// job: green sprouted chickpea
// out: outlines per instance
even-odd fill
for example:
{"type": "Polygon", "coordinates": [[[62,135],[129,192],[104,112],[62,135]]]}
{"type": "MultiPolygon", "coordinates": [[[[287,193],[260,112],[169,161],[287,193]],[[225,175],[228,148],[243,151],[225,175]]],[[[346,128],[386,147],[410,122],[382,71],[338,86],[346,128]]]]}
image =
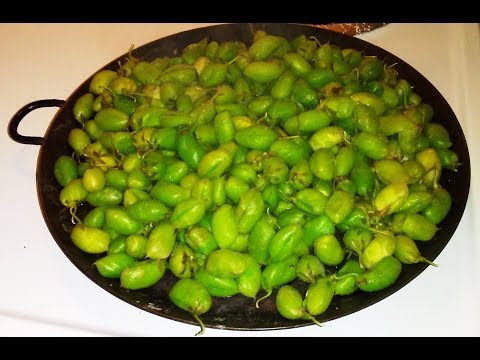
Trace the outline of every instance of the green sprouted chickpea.
{"type": "Polygon", "coordinates": [[[168,293],[174,305],[192,314],[205,332],[200,316],[215,306],[212,297],[247,296],[259,307],[263,300],[276,293],[276,309],[286,320],[309,320],[321,326],[317,317],[327,312],[334,296],[356,296],[354,292],[383,290],[395,283],[403,267],[422,262],[438,266],[421,255],[416,243],[433,241],[452,205],[451,195],[441,186],[441,172],[456,171],[461,164],[447,129],[436,121],[433,107],[423,102],[424,94],[413,92],[416,86],[401,77],[394,65],[356,49],[348,49],[304,35],[291,39],[257,30],[250,45],[237,41],[217,42],[205,38],[172,54],[149,61],[133,56],[133,45],[117,69],[101,70],[93,76],[87,92],[78,97],[71,112],[77,124],[66,139],[71,151],[56,159],[52,171],[60,190],[59,200],[72,215],[71,241],[86,253],[98,255],[92,262],[101,275],[112,279],[133,292],[161,282],[167,267],[178,280],[168,293]],[[81,204],[90,207],[83,220],[76,213],[81,204]],[[294,285],[294,281],[309,287],[303,294],[294,285]]]}

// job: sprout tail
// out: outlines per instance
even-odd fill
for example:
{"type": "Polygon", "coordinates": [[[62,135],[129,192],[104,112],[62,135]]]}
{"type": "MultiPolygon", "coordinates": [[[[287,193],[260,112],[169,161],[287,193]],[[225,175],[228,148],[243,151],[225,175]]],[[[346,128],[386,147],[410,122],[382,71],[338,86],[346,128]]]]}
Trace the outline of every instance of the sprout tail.
{"type": "Polygon", "coordinates": [[[195,313],[193,313],[194,318],[196,319],[199,324],[201,328],[201,329],[197,334],[196,332],[195,336],[200,336],[204,334],[205,332],[205,326],[203,322],[199,316],[195,313]]]}
{"type": "Polygon", "coordinates": [[[436,267],[440,266],[438,264],[434,263],[427,259],[423,257],[420,257],[419,260],[419,262],[423,262],[427,263],[432,266],[436,267]]]}
{"type": "Polygon", "coordinates": [[[320,327],[323,327],[323,325],[313,316],[309,314],[307,314],[307,318],[313,322],[315,324],[320,327]]]}
{"type": "Polygon", "coordinates": [[[76,206],[68,208],[71,215],[71,221],[74,225],[78,223],[81,224],[82,222],[78,216],[76,214],[77,208],[76,206]]]}
{"type": "Polygon", "coordinates": [[[267,294],[260,298],[256,301],[256,305],[255,305],[258,310],[259,306],[259,302],[267,298],[272,294],[272,290],[269,290],[267,293],[267,294]]]}

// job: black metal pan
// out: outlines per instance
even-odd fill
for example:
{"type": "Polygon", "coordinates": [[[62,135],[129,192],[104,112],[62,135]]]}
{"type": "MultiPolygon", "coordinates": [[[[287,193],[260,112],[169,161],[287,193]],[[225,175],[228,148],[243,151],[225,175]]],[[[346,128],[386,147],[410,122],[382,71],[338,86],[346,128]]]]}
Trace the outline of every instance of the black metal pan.
{"type": "MultiPolygon", "coordinates": [[[[72,114],[73,103],[87,91],[93,75],[87,79],[65,100],[41,100],[27,104],[12,117],[8,127],[9,136],[15,141],[23,144],[40,145],[36,174],[38,200],[46,223],[57,244],[76,267],[97,285],[117,297],[141,309],[166,318],[194,324],[195,320],[190,314],[174,306],[168,299],[168,291],[176,279],[168,271],[163,279],[154,286],[141,291],[129,291],[119,287],[119,281],[103,278],[92,264],[98,257],[84,253],[73,244],[69,236],[72,226],[69,213],[58,201],[61,188],[56,181],[52,171],[55,160],[61,155],[72,154],[66,140],[71,129],[77,126],[72,114]],[[19,123],[31,111],[43,107],[60,107],[43,137],[22,136],[17,131],[19,123]]],[[[470,187],[470,159],[464,134],[454,112],[439,91],[420,73],[396,56],[363,40],[313,26],[308,25],[278,24],[232,24],[211,26],[178,33],[149,43],[134,50],[132,55],[150,61],[159,56],[172,56],[174,49],[182,50],[188,44],[197,42],[206,37],[215,41],[239,40],[250,44],[255,30],[263,29],[270,33],[283,36],[290,40],[302,34],[315,37],[322,43],[329,42],[344,48],[354,48],[361,51],[366,55],[375,55],[390,65],[395,63],[400,76],[415,86],[415,91],[428,103],[432,105],[435,112],[434,121],[443,124],[450,133],[454,151],[458,154],[462,165],[457,172],[446,171],[442,172],[441,185],[449,191],[453,200],[452,209],[433,240],[420,245],[421,252],[427,258],[433,260],[437,257],[451,239],[463,215],[470,187]]],[[[201,317],[208,327],[242,330],[262,330],[298,327],[313,324],[308,321],[290,321],[280,316],[275,308],[275,295],[261,303],[260,309],[256,309],[253,301],[240,294],[227,299],[215,299],[211,310],[201,317]]],[[[372,305],[397,291],[418,276],[429,265],[423,264],[405,266],[396,284],[382,291],[374,293],[357,292],[347,297],[335,297],[329,309],[319,317],[319,321],[324,322],[348,315],[372,305]]],[[[124,60],[126,55],[122,55],[101,69],[117,70],[119,60],[124,60]]],[[[80,215],[86,212],[86,206],[79,209],[80,215]]]]}

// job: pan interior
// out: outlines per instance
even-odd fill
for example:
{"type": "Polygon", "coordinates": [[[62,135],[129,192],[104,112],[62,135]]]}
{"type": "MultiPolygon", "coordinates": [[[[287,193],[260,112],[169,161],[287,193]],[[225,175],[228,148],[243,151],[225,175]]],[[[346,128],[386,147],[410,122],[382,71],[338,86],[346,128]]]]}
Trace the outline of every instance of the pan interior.
{"type": "MultiPolygon", "coordinates": [[[[302,34],[315,37],[322,43],[330,42],[343,48],[354,48],[368,55],[375,55],[389,64],[397,63],[396,68],[400,75],[415,86],[416,92],[420,94],[426,103],[431,104],[435,112],[434,121],[443,124],[450,133],[453,144],[452,148],[459,156],[462,165],[456,173],[445,171],[442,175],[442,184],[452,195],[453,203],[450,213],[442,223],[442,228],[433,240],[420,246],[422,254],[433,261],[445,247],[453,235],[462,217],[468,195],[470,184],[470,163],[467,145],[462,129],[454,113],[446,101],[434,86],[417,71],[399,58],[388,52],[363,40],[313,26],[292,24],[229,24],[206,27],[178,33],[152,42],[134,50],[132,55],[150,61],[161,56],[172,56],[175,49],[181,50],[188,44],[197,42],[206,37],[215,41],[240,40],[246,43],[251,43],[254,31],[261,28],[271,34],[283,36],[290,40],[302,34]]],[[[37,189],[40,206],[46,223],[55,241],[74,265],[96,284],[113,295],[137,307],[160,316],[179,321],[196,324],[190,314],[174,306],[168,298],[168,291],[177,279],[168,271],[162,280],[152,287],[138,291],[130,291],[120,288],[118,280],[103,278],[91,264],[99,257],[84,253],[71,242],[69,234],[72,228],[69,214],[59,202],[60,187],[53,176],[53,164],[58,156],[72,154],[66,140],[71,129],[77,126],[72,114],[73,105],[78,98],[87,91],[92,75],[74,91],[54,117],[45,135],[45,141],[40,151],[37,164],[37,189]]],[[[271,296],[262,303],[257,310],[253,300],[240,295],[224,299],[214,298],[212,310],[201,316],[206,326],[211,327],[241,330],[256,330],[290,328],[308,325],[312,322],[287,320],[279,315],[275,307],[275,296],[271,296]]],[[[394,285],[382,291],[374,293],[357,292],[351,296],[335,297],[327,311],[317,318],[320,322],[324,322],[351,314],[375,303],[394,293],[418,276],[429,265],[423,264],[404,266],[401,276],[394,285]]],[[[118,66],[118,61],[126,58],[125,53],[102,68],[116,70],[118,66]]],[[[80,206],[78,212],[81,218],[87,211],[87,206],[80,206]]],[[[306,286],[298,282],[297,287],[306,286]]]]}

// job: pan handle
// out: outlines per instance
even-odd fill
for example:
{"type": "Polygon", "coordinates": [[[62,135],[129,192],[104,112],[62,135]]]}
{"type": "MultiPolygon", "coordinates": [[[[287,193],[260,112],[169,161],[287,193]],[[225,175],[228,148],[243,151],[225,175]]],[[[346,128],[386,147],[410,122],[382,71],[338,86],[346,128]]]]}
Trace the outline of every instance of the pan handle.
{"type": "Polygon", "coordinates": [[[34,145],[42,145],[44,140],[42,137],[26,136],[20,135],[18,132],[18,127],[23,118],[32,111],[39,108],[48,107],[61,107],[65,102],[64,100],[52,99],[47,99],[43,100],[40,100],[29,103],[24,106],[15,113],[11,119],[8,125],[8,134],[13,141],[23,144],[34,145]]]}

